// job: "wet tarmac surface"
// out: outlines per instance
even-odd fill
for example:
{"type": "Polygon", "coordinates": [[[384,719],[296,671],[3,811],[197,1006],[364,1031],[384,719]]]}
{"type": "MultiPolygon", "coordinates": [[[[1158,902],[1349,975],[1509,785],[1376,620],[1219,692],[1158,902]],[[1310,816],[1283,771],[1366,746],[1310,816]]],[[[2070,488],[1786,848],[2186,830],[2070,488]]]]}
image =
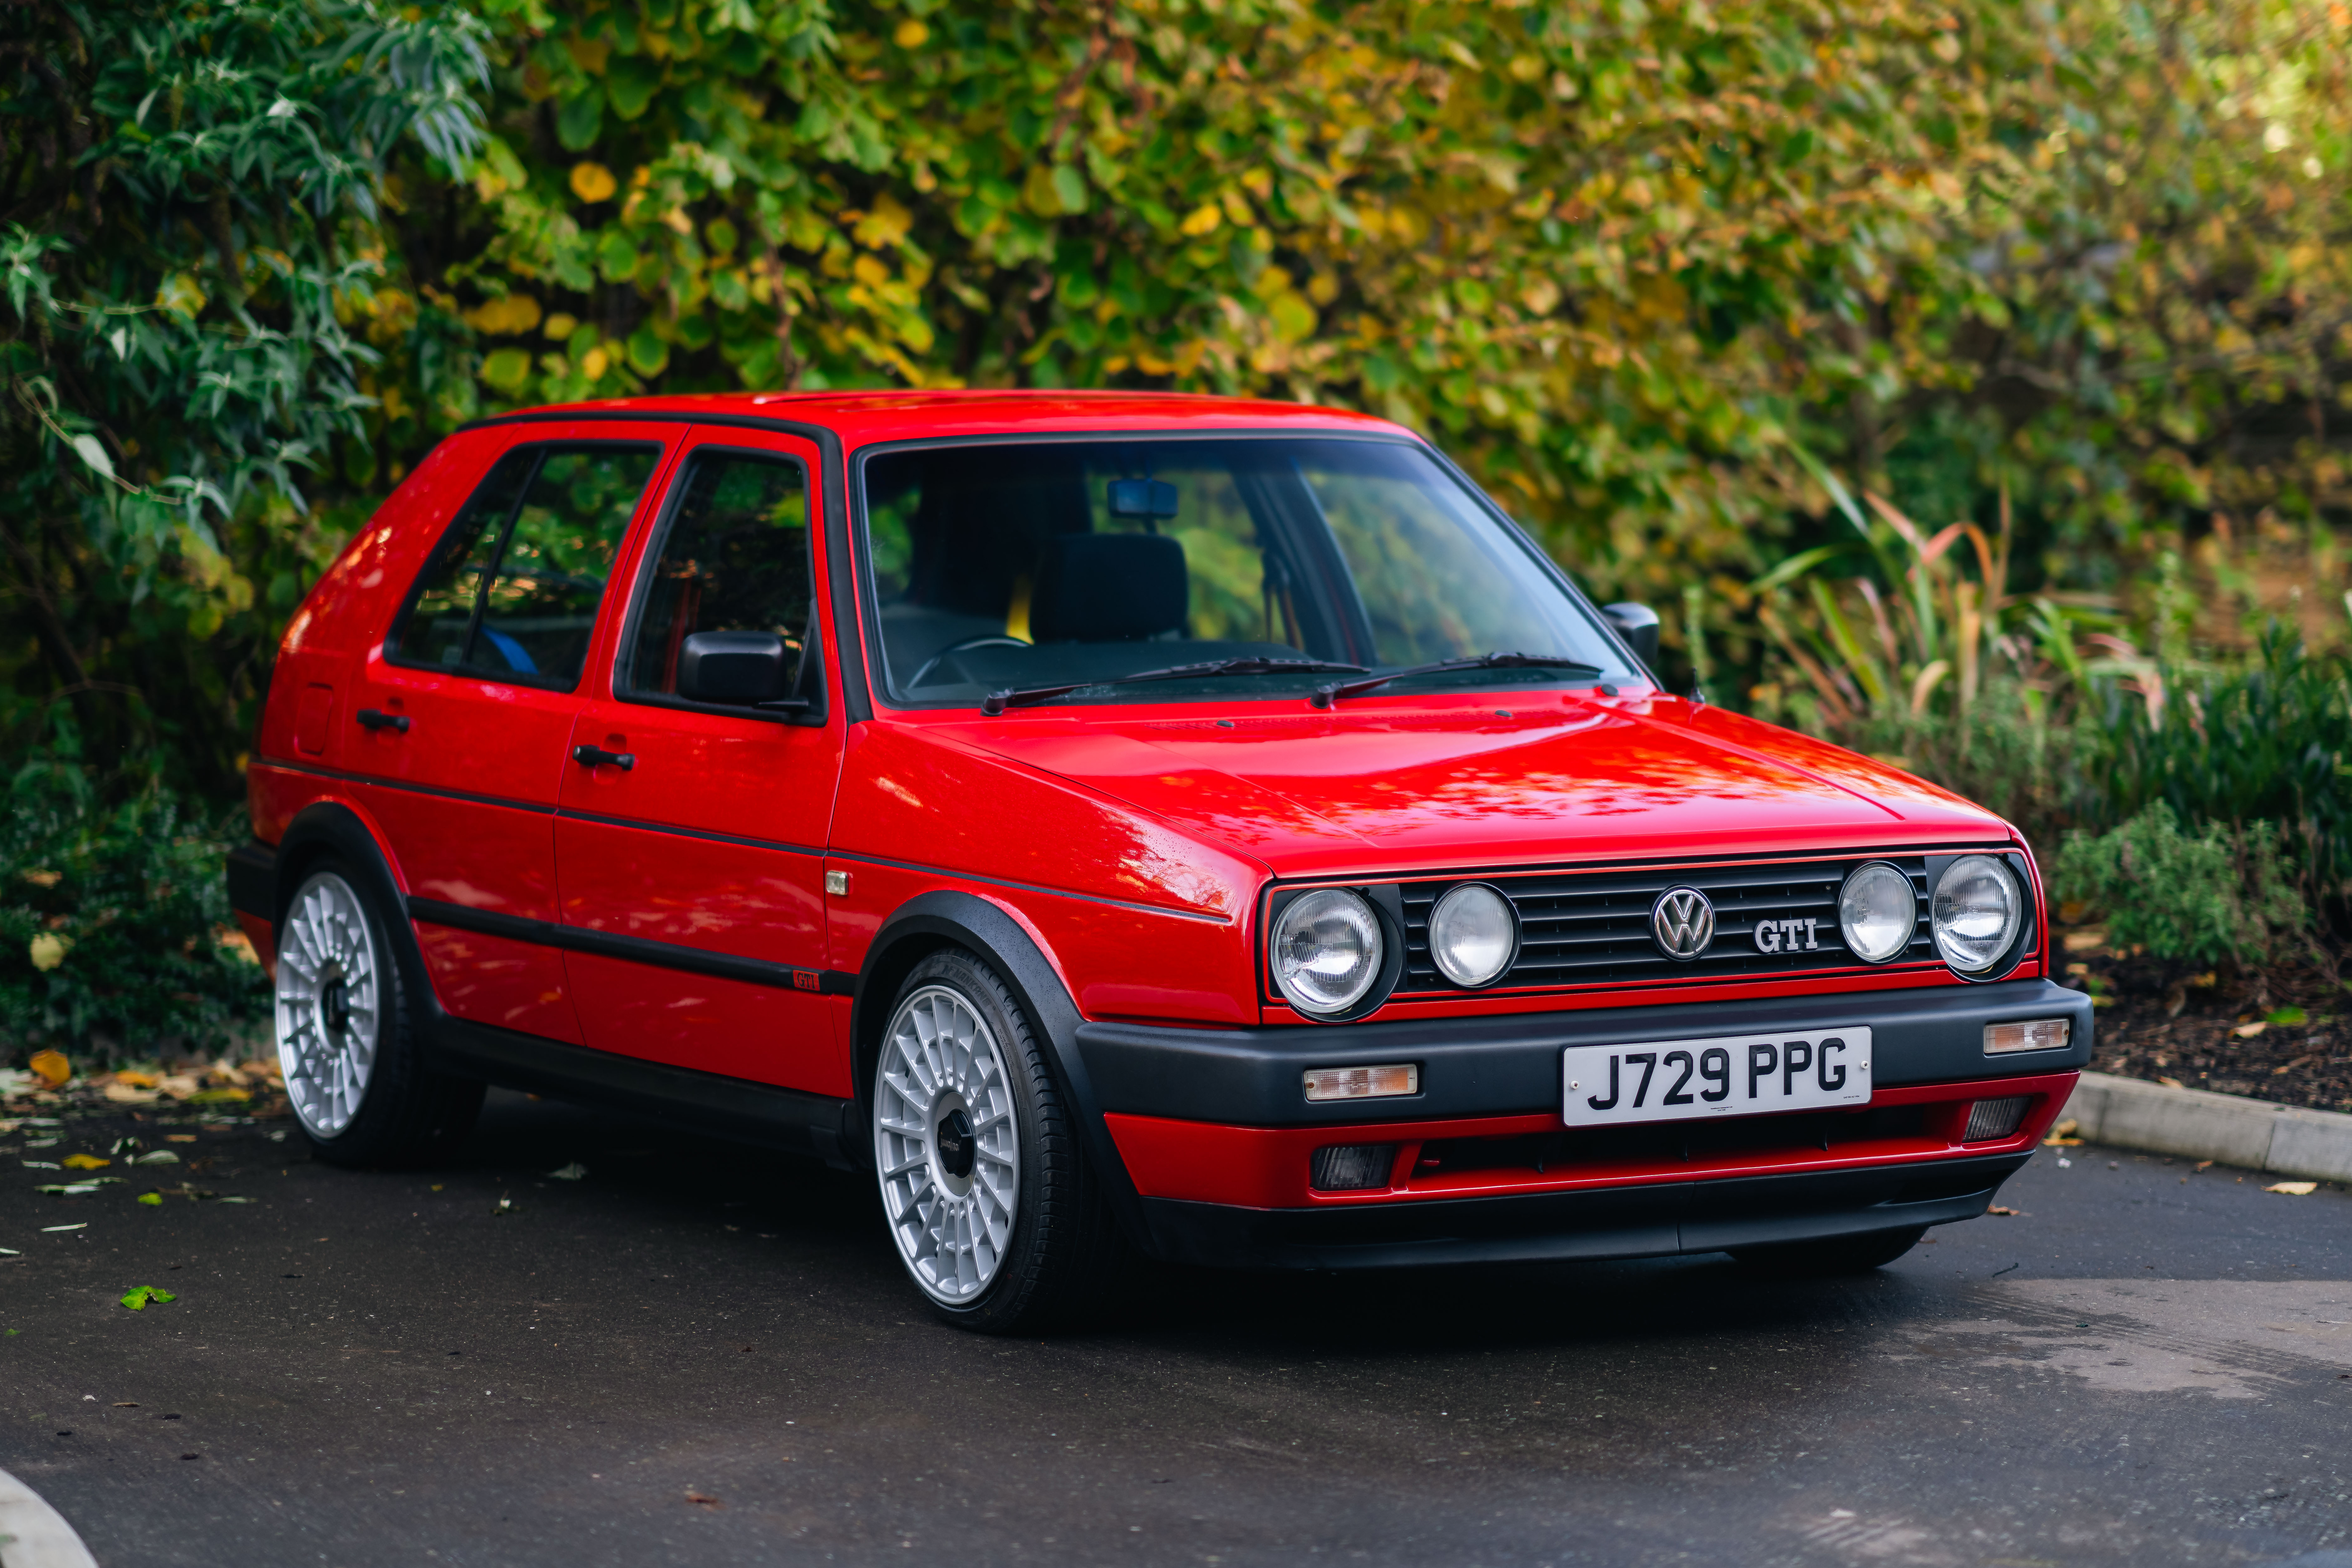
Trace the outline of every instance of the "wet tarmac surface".
{"type": "Polygon", "coordinates": [[[460,1163],[432,1173],[352,1173],[309,1163],[299,1133],[73,1122],[48,1150],[1,1140],[0,1315],[0,1463],[63,1512],[105,1567],[879,1563],[2046,1564],[2273,1563],[2352,1568],[2352,1194],[2267,1194],[2269,1177],[2089,1148],[2042,1152],[2000,1199],[2021,1213],[1956,1224],[1877,1275],[1823,1283],[1759,1279],[1719,1258],[1406,1275],[1293,1278],[1157,1270],[1119,1321],[1057,1340],[990,1341],[934,1325],[915,1307],[862,1179],[501,1093],[460,1163]],[[60,1173],[16,1166],[107,1148],[125,1130],[187,1158],[84,1196],[38,1195],[60,1173]],[[119,1298],[143,1284],[177,1297],[133,1313],[119,1298]],[[154,1185],[221,1194],[137,1204],[154,1185]]]}

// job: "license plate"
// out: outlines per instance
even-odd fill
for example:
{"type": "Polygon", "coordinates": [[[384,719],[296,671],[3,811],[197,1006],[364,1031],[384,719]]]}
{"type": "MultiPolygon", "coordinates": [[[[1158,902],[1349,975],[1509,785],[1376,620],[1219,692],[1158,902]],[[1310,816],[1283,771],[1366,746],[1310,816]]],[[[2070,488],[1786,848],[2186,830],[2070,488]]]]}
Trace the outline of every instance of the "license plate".
{"type": "Polygon", "coordinates": [[[1564,1120],[1570,1128],[1742,1115],[1862,1105],[1870,1101],[1871,1030],[1865,1026],[1814,1031],[1801,1030],[1639,1044],[1571,1047],[1563,1050],[1564,1120]]]}

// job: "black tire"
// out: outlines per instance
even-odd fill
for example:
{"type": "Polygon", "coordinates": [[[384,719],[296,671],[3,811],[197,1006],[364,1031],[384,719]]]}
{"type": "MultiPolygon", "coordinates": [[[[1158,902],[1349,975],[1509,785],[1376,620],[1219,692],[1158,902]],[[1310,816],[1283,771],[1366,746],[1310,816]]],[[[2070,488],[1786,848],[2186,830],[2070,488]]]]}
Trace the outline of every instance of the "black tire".
{"type": "MultiPolygon", "coordinates": [[[[880,1196],[898,1255],[919,1295],[938,1320],[976,1332],[1003,1334],[1074,1327],[1099,1313],[1125,1271],[1129,1249],[1083,1145],[1080,1128],[1051,1070],[1043,1037],[996,971],[971,952],[950,948],[928,955],[910,971],[894,1001],[875,1071],[870,1114],[880,1196]],[[942,1099],[921,1110],[892,1082],[895,1041],[912,1007],[943,1008],[942,994],[961,1000],[993,1040],[1017,1145],[1017,1168],[1003,1186],[1014,1194],[1007,1239],[994,1252],[993,1269],[960,1297],[942,1294],[949,1282],[926,1278],[922,1248],[940,1244],[942,1232],[924,1217],[944,1212],[922,1207],[921,1195],[927,1189],[935,1206],[947,1201],[942,1147],[961,1157],[967,1193],[979,1191],[989,1173],[984,1129],[1000,1119],[983,1114],[982,1133],[967,1120],[960,1135],[932,1121],[942,1099]]],[[[945,1260],[935,1250],[928,1264],[937,1270],[945,1260]]]]}
{"type": "Polygon", "coordinates": [[[415,1012],[373,880],[336,857],[324,857],[307,865],[279,920],[280,973],[277,1027],[281,1063],[299,1123],[316,1159],[342,1167],[426,1164],[455,1152],[466,1141],[478,1114],[486,1087],[481,1081],[434,1071],[426,1065],[415,1012]],[[355,1105],[341,1125],[319,1125],[313,1110],[306,1110],[286,1041],[289,1016],[299,1016],[302,1005],[289,1006],[288,944],[303,942],[301,933],[289,929],[314,889],[331,888],[355,907],[372,958],[374,986],[374,1055],[355,1105]]]}
{"type": "Polygon", "coordinates": [[[1893,1262],[1912,1249],[1925,1235],[1926,1226],[1820,1240],[1738,1249],[1732,1254],[1738,1262],[1759,1272],[1786,1277],[1836,1277],[1867,1273],[1893,1262]]]}

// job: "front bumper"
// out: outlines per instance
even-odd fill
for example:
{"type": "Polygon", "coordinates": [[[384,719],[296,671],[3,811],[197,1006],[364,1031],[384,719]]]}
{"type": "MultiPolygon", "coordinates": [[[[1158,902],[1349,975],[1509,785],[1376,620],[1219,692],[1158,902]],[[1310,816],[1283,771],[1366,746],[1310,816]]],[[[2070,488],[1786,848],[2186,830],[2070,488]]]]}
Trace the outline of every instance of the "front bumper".
{"type": "Polygon", "coordinates": [[[1139,1196],[1152,1250],[1166,1258],[1212,1264],[1322,1268],[1702,1252],[1940,1224],[1980,1214],[2059,1112],[2091,1050],[2091,1008],[2086,995],[2038,980],[1998,984],[1320,1028],[1207,1031],[1086,1023],[1076,1035],[1107,1129],[1139,1196]],[[1873,1029],[1874,1095],[1866,1108],[1570,1131],[1559,1116],[1561,1048],[1574,1045],[1860,1026],[1873,1029]],[[1401,1062],[1420,1065],[1421,1093],[1393,1100],[1307,1103],[1300,1082],[1305,1068],[1401,1062]],[[1313,1152],[1328,1144],[1386,1144],[1392,1174],[1382,1189],[1324,1193],[1308,1182],[1313,1152]],[[2054,1016],[2072,1024],[2067,1048],[1993,1058],[1982,1052],[1985,1025],[2054,1016]],[[1975,1101],[2016,1096],[2028,1101],[2016,1131],[2002,1139],[1968,1141],[1967,1122],[1975,1101]]]}

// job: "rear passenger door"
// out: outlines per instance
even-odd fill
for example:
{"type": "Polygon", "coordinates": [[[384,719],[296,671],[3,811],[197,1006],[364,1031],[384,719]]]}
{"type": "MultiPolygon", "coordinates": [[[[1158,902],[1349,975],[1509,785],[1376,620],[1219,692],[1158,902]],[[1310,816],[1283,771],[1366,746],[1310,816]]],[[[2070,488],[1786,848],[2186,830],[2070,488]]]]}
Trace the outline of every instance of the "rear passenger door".
{"type": "Polygon", "coordinates": [[[847,1003],[827,994],[823,857],[845,728],[821,650],[826,645],[814,584],[823,580],[817,449],[808,441],[764,432],[698,427],[688,441],[635,579],[617,644],[577,717],[555,830],[567,966],[588,1046],[641,1058],[839,1098],[851,1094],[846,1058],[832,1016],[847,1003]]]}
{"type": "Polygon", "coordinates": [[[574,1043],[581,1039],[560,952],[550,942],[556,919],[553,811],[582,681],[609,583],[631,527],[686,427],[583,422],[573,426],[527,426],[493,464],[427,556],[384,640],[368,656],[344,722],[352,729],[342,754],[400,868],[436,994],[448,1012],[464,1018],[574,1043]]]}

